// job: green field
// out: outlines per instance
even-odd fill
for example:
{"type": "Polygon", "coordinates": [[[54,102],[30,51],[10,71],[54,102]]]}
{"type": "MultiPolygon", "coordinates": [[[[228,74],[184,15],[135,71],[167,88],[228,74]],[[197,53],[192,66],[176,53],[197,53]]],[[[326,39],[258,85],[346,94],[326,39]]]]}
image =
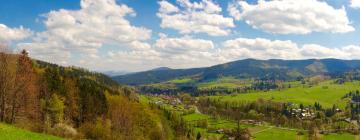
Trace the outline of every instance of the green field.
{"type": "Polygon", "coordinates": [[[221,78],[211,81],[199,83],[197,85],[198,88],[201,89],[219,88],[225,88],[232,89],[240,87],[249,86],[250,86],[251,82],[248,80],[240,80],[233,77],[221,77],[221,78]]]}
{"type": "Polygon", "coordinates": [[[179,84],[183,84],[188,83],[193,81],[193,79],[189,78],[180,78],[178,79],[174,79],[168,82],[171,82],[169,83],[179,84]]]}
{"type": "Polygon", "coordinates": [[[331,107],[335,104],[342,108],[344,108],[349,99],[342,99],[343,96],[350,91],[360,90],[360,86],[359,82],[349,82],[342,85],[334,84],[334,81],[327,81],[312,87],[304,86],[298,86],[286,89],[280,90],[262,91],[250,93],[233,95],[223,96],[225,95],[219,96],[209,96],[210,98],[214,98],[219,99],[223,101],[253,101],[257,100],[261,98],[281,102],[290,102],[298,104],[311,105],[318,101],[323,107],[331,107]]]}
{"type": "Polygon", "coordinates": [[[297,132],[295,131],[279,129],[280,128],[267,128],[265,129],[254,133],[256,134],[253,134],[254,139],[257,140],[266,140],[270,139],[285,140],[305,140],[307,139],[307,135],[297,135],[297,132]]]}
{"type": "Polygon", "coordinates": [[[0,139],[3,140],[63,140],[63,138],[61,138],[49,135],[36,133],[21,129],[17,128],[16,127],[5,124],[0,123],[0,139]]]}
{"type": "MultiPolygon", "coordinates": [[[[308,136],[305,131],[303,135],[298,135],[298,131],[296,129],[280,128],[272,126],[265,125],[263,126],[259,126],[244,124],[240,124],[241,128],[248,128],[250,131],[254,140],[267,140],[271,139],[278,140],[307,140],[308,136]]],[[[225,128],[236,128],[237,124],[233,121],[226,120],[222,119],[214,119],[206,115],[202,114],[194,113],[195,114],[191,114],[183,116],[183,117],[186,121],[193,122],[196,120],[200,120],[207,119],[209,124],[208,128],[224,129],[225,128]]],[[[320,137],[324,140],[356,140],[357,136],[349,134],[327,134],[325,135],[321,135],[320,137]]],[[[202,128],[196,128],[195,131],[200,132],[205,135],[219,138],[223,135],[220,134],[214,133],[209,133],[206,129],[202,128]]]]}

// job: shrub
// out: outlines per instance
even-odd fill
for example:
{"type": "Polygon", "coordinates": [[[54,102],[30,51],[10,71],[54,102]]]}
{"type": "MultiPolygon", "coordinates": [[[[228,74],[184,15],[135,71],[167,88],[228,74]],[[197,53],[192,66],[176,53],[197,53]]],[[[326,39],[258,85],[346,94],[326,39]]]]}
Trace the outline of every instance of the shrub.
{"type": "Polygon", "coordinates": [[[62,137],[69,138],[73,138],[77,136],[78,134],[76,129],[71,126],[68,125],[63,123],[57,123],[59,124],[55,124],[53,128],[51,128],[50,133],[54,135],[56,135],[62,137]]]}
{"type": "Polygon", "coordinates": [[[85,138],[92,139],[100,139],[104,140],[112,138],[111,137],[111,128],[110,121],[106,120],[103,120],[99,119],[94,123],[88,122],[84,124],[80,127],[80,131],[84,134],[85,138]]]}

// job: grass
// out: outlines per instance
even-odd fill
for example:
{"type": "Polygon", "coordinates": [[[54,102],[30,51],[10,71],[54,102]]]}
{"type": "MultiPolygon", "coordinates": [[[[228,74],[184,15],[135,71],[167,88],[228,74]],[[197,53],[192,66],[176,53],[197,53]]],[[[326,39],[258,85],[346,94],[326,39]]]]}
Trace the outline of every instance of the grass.
{"type": "Polygon", "coordinates": [[[322,138],[325,140],[355,140],[358,138],[354,135],[353,135],[345,133],[346,134],[332,134],[322,135],[322,138]]]}
{"type": "Polygon", "coordinates": [[[257,100],[261,98],[281,102],[290,102],[298,104],[311,105],[318,101],[323,107],[329,108],[333,106],[333,104],[337,104],[341,108],[345,107],[348,100],[341,98],[350,91],[354,91],[360,89],[359,82],[349,82],[342,85],[334,84],[333,81],[328,81],[321,83],[317,86],[309,87],[298,86],[287,89],[282,90],[262,91],[244,94],[241,94],[229,96],[213,96],[209,98],[215,98],[219,99],[223,101],[253,101],[257,100]]]}
{"type": "Polygon", "coordinates": [[[254,139],[257,140],[267,140],[271,139],[282,140],[306,140],[307,136],[306,138],[307,135],[297,135],[297,133],[296,131],[286,130],[275,128],[269,128],[267,129],[261,130],[261,131],[255,134],[254,135],[254,139]]]}
{"type": "Polygon", "coordinates": [[[54,136],[44,134],[36,133],[21,129],[17,128],[16,127],[5,124],[0,123],[0,139],[3,140],[63,140],[63,138],[61,138],[54,136]]]}
{"type": "Polygon", "coordinates": [[[219,88],[235,89],[233,88],[235,88],[247,86],[251,86],[250,85],[251,82],[248,80],[240,80],[233,77],[221,77],[221,78],[211,81],[204,82],[200,83],[197,84],[197,87],[201,89],[219,88]]]}
{"type": "Polygon", "coordinates": [[[169,83],[179,84],[183,84],[188,83],[193,81],[193,79],[189,78],[177,78],[179,79],[174,79],[168,82],[171,82],[169,83]]]}
{"type": "Polygon", "coordinates": [[[193,114],[184,115],[183,118],[184,120],[189,122],[191,121],[202,120],[211,118],[207,115],[196,113],[191,113],[193,114]]]}

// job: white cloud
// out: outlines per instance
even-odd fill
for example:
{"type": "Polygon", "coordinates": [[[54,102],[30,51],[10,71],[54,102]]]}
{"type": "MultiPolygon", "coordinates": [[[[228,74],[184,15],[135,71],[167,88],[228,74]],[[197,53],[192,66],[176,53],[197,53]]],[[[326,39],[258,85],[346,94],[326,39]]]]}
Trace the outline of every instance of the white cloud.
{"type": "Polygon", "coordinates": [[[156,49],[162,52],[166,52],[172,54],[177,54],[184,53],[192,51],[199,52],[205,52],[210,50],[214,48],[214,45],[212,41],[200,39],[194,39],[190,37],[175,38],[161,37],[155,42],[156,49]]]}
{"type": "Polygon", "coordinates": [[[350,5],[350,7],[358,9],[356,8],[360,8],[360,0],[351,0],[350,5]]]}
{"type": "MultiPolygon", "coordinates": [[[[187,36],[178,38],[174,37],[169,37],[164,34],[160,34],[161,37],[151,46],[145,45],[146,47],[129,51],[118,50],[108,52],[108,54],[99,58],[88,57],[79,61],[77,65],[93,68],[96,63],[96,70],[106,70],[118,68],[122,70],[133,71],[147,70],[157,67],[165,66],[173,68],[182,68],[205,67],[246,58],[265,59],[288,59],[293,60],[319,58],[317,59],[326,58],[351,59],[360,59],[360,56],[356,53],[360,51],[360,47],[351,45],[337,48],[330,48],[315,44],[307,44],[301,45],[289,40],[271,40],[263,38],[257,38],[253,39],[247,38],[238,38],[225,41],[217,47],[211,40],[198,39],[187,36]]],[[[57,52],[50,52],[54,55],[60,54],[57,52]]],[[[139,47],[143,45],[135,45],[139,47]]]]}
{"type": "Polygon", "coordinates": [[[358,52],[360,52],[360,46],[353,45],[349,45],[349,46],[342,47],[341,50],[347,53],[348,57],[348,59],[360,59],[360,56],[358,52]]]}
{"type": "Polygon", "coordinates": [[[323,46],[316,44],[309,44],[299,45],[291,41],[271,40],[266,39],[262,38],[251,39],[245,38],[237,38],[239,39],[229,40],[224,42],[221,50],[218,55],[227,61],[231,61],[245,58],[268,59],[306,59],[319,58],[317,59],[326,58],[351,59],[359,59],[360,56],[356,53],[360,51],[360,47],[353,45],[335,48],[331,48],[323,46]]]}
{"type": "Polygon", "coordinates": [[[172,67],[179,68],[183,68],[200,67],[209,66],[214,64],[214,62],[218,62],[215,52],[215,46],[212,41],[208,40],[200,39],[195,39],[191,37],[187,36],[178,38],[170,38],[166,36],[162,35],[156,42],[154,45],[155,50],[159,52],[162,59],[162,63],[172,67]]]}
{"type": "Polygon", "coordinates": [[[10,43],[14,41],[22,40],[26,38],[27,38],[32,35],[32,31],[28,29],[23,28],[22,26],[18,28],[10,28],[3,24],[0,24],[0,44],[6,44],[10,43]]]}
{"type": "MultiPolygon", "coordinates": [[[[177,0],[176,6],[166,1],[159,1],[160,8],[157,14],[162,20],[161,27],[177,30],[184,35],[180,37],[171,37],[159,32],[159,38],[152,44],[147,42],[151,37],[151,30],[141,27],[136,27],[130,23],[127,17],[136,15],[135,11],[128,6],[116,4],[115,0],[81,0],[81,10],[67,10],[63,9],[47,13],[44,22],[47,30],[34,34],[32,43],[22,43],[18,44],[18,49],[27,49],[33,57],[43,60],[68,65],[75,65],[98,70],[111,70],[118,69],[130,71],[147,70],[155,67],[166,66],[174,68],[181,68],[202,67],[245,58],[270,59],[276,58],[281,59],[330,58],[352,59],[360,57],[356,52],[360,51],[360,46],[347,46],[336,48],[328,48],[320,45],[312,44],[301,45],[289,40],[272,40],[261,38],[238,38],[221,42],[217,44],[210,40],[196,38],[188,34],[199,33],[206,33],[213,36],[228,35],[234,26],[233,19],[221,15],[222,8],[210,0],[203,0],[199,2],[191,2],[187,0],[177,0]],[[107,46],[112,49],[106,54],[98,50],[107,46]]],[[[323,2],[317,2],[317,4],[322,3],[324,9],[310,9],[300,12],[302,8],[310,8],[306,6],[297,9],[291,3],[290,15],[283,14],[290,10],[282,7],[285,12],[278,13],[275,18],[272,14],[281,8],[269,5],[264,8],[260,8],[244,3],[241,8],[248,10],[239,11],[237,5],[230,5],[228,10],[237,20],[253,20],[254,25],[267,22],[278,26],[271,28],[263,28],[272,32],[284,33],[285,28],[289,33],[324,32],[339,32],[341,28],[339,14],[344,9],[334,9],[323,2]],[[329,26],[325,25],[319,29],[318,25],[328,22],[329,15],[324,13],[329,11],[333,12],[329,26]],[[302,18],[303,15],[314,15],[317,19],[302,18]],[[295,17],[299,17],[302,21],[298,24],[289,24],[298,22],[295,17]],[[262,16],[260,12],[270,12],[262,16]],[[247,16],[254,13],[254,18],[247,16]],[[316,17],[320,15],[326,16],[324,18],[316,17]],[[267,21],[274,18],[275,22],[267,21]],[[287,23],[280,19],[288,20],[287,23]]],[[[0,31],[13,35],[11,36],[0,34],[0,40],[13,41],[24,39],[31,34],[30,30],[22,28],[9,28],[0,24],[0,31]]],[[[345,25],[352,29],[347,19],[345,25]]],[[[281,0],[277,3],[286,3],[281,0]]]]}
{"type": "Polygon", "coordinates": [[[191,2],[188,0],[177,0],[179,7],[176,6],[164,0],[159,2],[160,8],[157,14],[157,16],[161,18],[161,28],[167,28],[174,29],[178,31],[183,34],[198,33],[205,33],[212,36],[223,36],[227,35],[232,31],[229,29],[235,27],[233,19],[228,17],[224,17],[221,13],[222,9],[221,7],[210,0],[203,0],[199,2],[191,2]]]}
{"type": "Polygon", "coordinates": [[[320,45],[314,44],[306,44],[301,48],[300,53],[304,58],[347,58],[348,56],[347,52],[342,50],[340,47],[340,49],[336,48],[328,48],[320,45]]]}
{"type": "Polygon", "coordinates": [[[143,42],[150,38],[151,34],[151,30],[141,27],[135,27],[127,20],[127,16],[134,16],[136,15],[133,9],[125,5],[119,5],[113,0],[81,0],[81,9],[77,10],[67,10],[63,9],[47,13],[44,23],[46,27],[46,31],[38,33],[35,36],[32,43],[20,44],[18,48],[26,48],[34,57],[41,58],[47,58],[46,60],[53,62],[62,61],[68,61],[72,55],[71,54],[80,54],[85,57],[90,56],[94,58],[98,57],[97,54],[99,49],[105,45],[117,46],[129,49],[148,49],[149,45],[143,42]],[[63,57],[57,58],[58,55],[55,55],[50,52],[69,54],[63,57]]]}
{"type": "Polygon", "coordinates": [[[160,1],[159,4],[160,6],[159,13],[169,14],[177,12],[179,12],[179,9],[175,6],[166,1],[160,1]]]}
{"type": "Polygon", "coordinates": [[[264,31],[272,33],[285,34],[307,34],[313,32],[320,32],[343,33],[354,31],[354,27],[352,27],[347,15],[345,8],[336,9],[329,5],[325,1],[311,0],[277,0],[271,1],[259,0],[257,4],[253,5],[249,4],[245,1],[238,0],[236,3],[229,4],[228,9],[229,14],[237,20],[243,20],[254,28],[256,29],[260,29],[264,31]]]}
{"type": "Polygon", "coordinates": [[[298,53],[299,49],[296,43],[289,41],[271,40],[260,38],[253,39],[243,38],[239,38],[232,40],[228,40],[223,43],[223,47],[221,50],[220,56],[221,56],[228,60],[234,60],[244,58],[268,59],[274,58],[281,59],[288,59],[290,58],[295,59],[300,57],[298,53]]]}
{"type": "Polygon", "coordinates": [[[188,68],[195,67],[210,66],[219,62],[216,56],[215,47],[212,41],[208,40],[200,39],[196,39],[188,36],[177,38],[172,38],[162,33],[158,35],[161,37],[157,40],[150,49],[142,49],[130,51],[117,51],[109,52],[106,58],[102,59],[107,61],[97,62],[99,60],[90,61],[92,62],[85,61],[80,65],[87,65],[91,66],[91,63],[96,63],[98,64],[99,67],[104,68],[109,68],[110,69],[116,67],[125,69],[128,71],[132,71],[147,70],[156,67],[166,66],[174,68],[188,68]]]}

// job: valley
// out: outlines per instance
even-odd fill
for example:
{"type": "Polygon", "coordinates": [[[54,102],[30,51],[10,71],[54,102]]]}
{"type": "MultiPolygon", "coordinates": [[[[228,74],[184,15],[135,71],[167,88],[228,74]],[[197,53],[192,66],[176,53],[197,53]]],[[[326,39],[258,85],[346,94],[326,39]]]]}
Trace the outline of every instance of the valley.
{"type": "MultiPolygon", "coordinates": [[[[359,139],[360,99],[360,75],[357,67],[357,63],[344,61],[326,60],[302,60],[307,64],[302,68],[298,66],[279,69],[280,65],[271,67],[265,63],[275,63],[272,61],[242,60],[234,63],[246,64],[239,69],[236,65],[231,68],[228,64],[224,69],[211,72],[205,68],[191,69],[193,70],[156,69],[146,72],[134,73],[122,76],[139,76],[143,79],[149,77],[143,77],[143,73],[151,73],[161,77],[170,73],[164,80],[134,84],[118,83],[117,76],[111,78],[103,74],[76,67],[65,67],[29,58],[24,50],[21,54],[1,54],[2,73],[0,73],[1,87],[5,92],[1,92],[0,117],[2,121],[0,133],[7,133],[6,138],[16,137],[16,133],[26,134],[35,139],[56,139],[60,138],[77,139],[116,139],[120,138],[162,140],[171,139],[188,140],[200,140],[207,139],[214,140],[251,139],[258,140],[277,139],[281,140],[306,139],[322,139],[327,140],[338,139],[355,140],[359,139]],[[339,63],[350,69],[342,71],[337,71],[339,63]],[[43,133],[39,134],[25,131],[26,130],[43,133]],[[280,73],[291,70],[285,75],[280,73]],[[252,73],[254,69],[261,73],[252,73]],[[315,64],[322,67],[315,68],[315,64]]],[[[18,139],[26,139],[19,135],[18,139]]]]}
{"type": "MultiPolygon", "coordinates": [[[[188,75],[176,76],[168,80],[135,85],[143,98],[148,102],[167,112],[173,116],[177,116],[177,121],[183,125],[189,137],[201,136],[206,139],[252,139],[265,140],[271,138],[292,140],[297,139],[358,139],[359,123],[359,98],[360,83],[356,63],[349,65],[350,62],[333,60],[310,60],[290,61],[286,64],[293,63],[297,67],[279,65],[275,67],[274,62],[285,62],[281,60],[257,61],[258,60],[247,59],[202,69],[206,69],[199,73],[195,72],[188,75]],[[253,66],[250,70],[265,71],[256,74],[256,76],[245,77],[237,75],[251,75],[246,71],[238,69],[248,69],[253,66]],[[209,71],[214,71],[215,67],[222,67],[224,71],[216,71],[209,75],[209,71]],[[339,66],[350,68],[344,71],[338,69],[339,66]],[[285,75],[280,74],[281,70],[285,72],[285,75]],[[298,67],[300,61],[303,67],[298,67]],[[231,67],[232,64],[240,67],[231,67]]],[[[168,69],[164,70],[143,72],[122,76],[127,77],[139,76],[146,79],[145,74],[151,74],[152,79],[158,76],[162,77],[168,73],[178,73],[198,71],[200,69],[179,70],[168,69]]],[[[116,81],[119,77],[113,77],[116,81]]]]}

